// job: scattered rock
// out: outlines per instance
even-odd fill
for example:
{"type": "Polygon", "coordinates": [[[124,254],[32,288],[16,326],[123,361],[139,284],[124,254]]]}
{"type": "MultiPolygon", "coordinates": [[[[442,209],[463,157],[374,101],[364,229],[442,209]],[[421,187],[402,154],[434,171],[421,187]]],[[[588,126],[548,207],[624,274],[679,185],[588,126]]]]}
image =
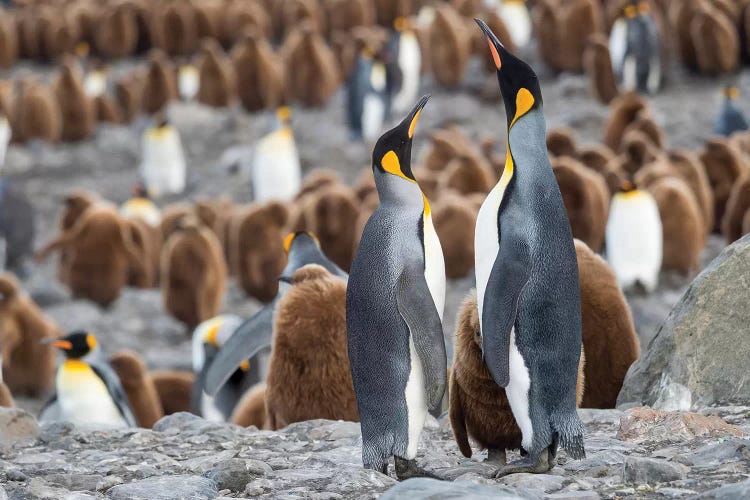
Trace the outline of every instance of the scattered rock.
{"type": "Polygon", "coordinates": [[[0,448],[10,447],[17,443],[31,440],[35,440],[39,437],[40,431],[37,421],[27,412],[21,409],[15,408],[0,408],[0,448]]]}
{"type": "Polygon", "coordinates": [[[733,500],[745,498],[750,498],[750,479],[738,483],[726,485],[706,492],[698,496],[699,499],[712,500],[733,500]]]}
{"type": "Polygon", "coordinates": [[[676,411],[667,412],[644,407],[638,407],[626,411],[620,421],[620,425],[616,437],[621,440],[634,442],[653,441],[684,441],[700,436],[722,437],[727,436],[744,436],[743,432],[736,427],[728,424],[718,416],[708,416],[696,413],[676,411]]]}
{"type": "Polygon", "coordinates": [[[200,500],[212,500],[219,494],[215,482],[209,479],[195,476],[176,476],[151,478],[115,486],[106,493],[113,500],[179,500],[183,499],[200,500]]]}
{"type": "Polygon", "coordinates": [[[18,470],[12,469],[6,472],[6,479],[9,481],[23,482],[28,480],[28,476],[27,476],[22,472],[18,470]]]}
{"type": "Polygon", "coordinates": [[[413,500],[424,500],[440,498],[460,498],[468,500],[493,499],[502,499],[523,500],[524,497],[520,496],[512,491],[501,487],[466,483],[455,483],[423,478],[417,478],[404,481],[389,489],[379,500],[400,500],[406,498],[413,500]]]}
{"type": "Polygon", "coordinates": [[[243,492],[247,484],[260,477],[264,476],[272,471],[271,467],[264,463],[256,460],[234,459],[219,462],[208,474],[208,478],[212,479],[220,490],[229,490],[233,492],[243,492]]]}
{"type": "Polygon", "coordinates": [[[623,482],[637,485],[645,483],[649,484],[664,483],[683,479],[686,475],[687,471],[687,467],[657,459],[638,457],[629,457],[625,459],[623,470],[623,482]]]}
{"type": "Polygon", "coordinates": [[[747,334],[747,326],[750,322],[750,260],[750,235],[747,235],[727,248],[695,279],[650,343],[643,356],[631,366],[618,399],[618,405],[633,402],[666,409],[688,409],[692,406],[707,406],[715,404],[750,404],[750,380],[747,376],[747,354],[750,350],[750,338],[747,334]]]}

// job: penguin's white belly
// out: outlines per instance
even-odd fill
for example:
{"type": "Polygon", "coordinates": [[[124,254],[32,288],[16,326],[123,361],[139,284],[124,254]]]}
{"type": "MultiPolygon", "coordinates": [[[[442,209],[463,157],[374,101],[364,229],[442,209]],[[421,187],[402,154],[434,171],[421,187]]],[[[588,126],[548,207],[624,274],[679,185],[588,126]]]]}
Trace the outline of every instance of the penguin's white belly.
{"type": "Polygon", "coordinates": [[[410,356],[410,372],[405,391],[405,397],[407,406],[408,418],[408,437],[407,454],[406,458],[411,460],[416,457],[419,440],[428,411],[428,405],[424,382],[424,374],[420,359],[416,351],[413,341],[410,336],[409,340],[410,356]]]}
{"type": "Polygon", "coordinates": [[[647,82],[647,86],[649,93],[654,94],[658,91],[661,85],[661,66],[660,57],[655,56],[650,59],[649,68],[649,74],[647,82]]]}
{"type": "Polygon", "coordinates": [[[204,392],[202,392],[201,399],[201,413],[202,417],[209,421],[218,422],[225,422],[226,420],[224,416],[214,404],[214,398],[210,396],[204,392]]]}
{"type": "Polygon", "coordinates": [[[636,193],[617,194],[613,199],[606,231],[606,243],[607,259],[611,265],[621,287],[628,287],[639,281],[649,291],[653,291],[657,285],[662,259],[662,228],[658,207],[650,194],[646,192],[640,191],[636,193]]]}
{"type": "Polygon", "coordinates": [[[185,66],[180,68],[178,80],[178,88],[181,99],[189,101],[194,99],[198,92],[200,84],[200,78],[198,70],[193,66],[185,66]]]}
{"type": "Polygon", "coordinates": [[[477,217],[475,233],[475,267],[478,311],[481,329],[485,292],[490,275],[499,251],[498,216],[499,208],[503,198],[505,187],[499,182],[491,191],[481,207],[477,217]]]}
{"type": "Polygon", "coordinates": [[[67,362],[59,369],[56,379],[57,395],[61,419],[76,424],[97,424],[118,427],[128,427],[127,423],[114,402],[104,383],[89,366],[82,362],[76,362],[72,365],[67,362]]]}
{"type": "Polygon", "coordinates": [[[8,120],[4,117],[0,117],[0,169],[3,167],[8,145],[10,141],[11,135],[11,129],[8,120]]]}
{"type": "Polygon", "coordinates": [[[517,47],[525,47],[529,42],[531,37],[532,25],[528,9],[524,2],[514,1],[507,1],[500,4],[499,14],[510,33],[511,38],[517,47]]]}
{"type": "Polygon", "coordinates": [[[368,93],[364,98],[362,114],[362,135],[365,141],[372,142],[377,140],[382,130],[385,117],[385,105],[382,97],[376,94],[368,93]]]}
{"type": "Polygon", "coordinates": [[[98,71],[94,71],[87,74],[83,83],[85,94],[90,97],[97,97],[102,95],[106,92],[107,84],[107,76],[98,71]]]}
{"type": "Polygon", "coordinates": [[[413,33],[403,33],[400,39],[398,64],[402,74],[402,83],[401,88],[398,93],[394,96],[393,102],[394,112],[401,113],[406,111],[417,101],[419,90],[421,63],[421,54],[418,41],[416,37],[413,33]]]}
{"type": "Polygon", "coordinates": [[[442,322],[444,310],[446,287],[445,268],[444,257],[441,245],[433,224],[431,216],[427,215],[424,219],[424,238],[425,260],[425,277],[427,284],[442,322]]]}
{"type": "Polygon", "coordinates": [[[637,87],[637,63],[635,57],[629,56],[624,59],[622,70],[623,74],[623,86],[625,90],[635,90],[637,87]]]}
{"type": "Polygon", "coordinates": [[[180,138],[175,129],[164,131],[147,131],[144,140],[144,156],[141,171],[143,177],[149,190],[158,196],[167,193],[180,193],[184,190],[185,184],[186,166],[180,138]]]}
{"type": "Polygon", "coordinates": [[[509,352],[509,382],[505,390],[513,414],[519,427],[522,432],[522,445],[527,451],[531,447],[533,440],[533,427],[531,421],[529,407],[530,374],[527,366],[517,346],[515,327],[511,331],[510,347],[509,352]]]}
{"type": "Polygon", "coordinates": [[[290,130],[282,129],[262,139],[257,146],[253,160],[252,173],[252,179],[255,201],[261,202],[273,199],[287,201],[293,199],[300,189],[301,179],[299,158],[296,146],[290,130]]]}
{"type": "Polygon", "coordinates": [[[625,21],[622,19],[618,19],[615,23],[610,34],[609,43],[610,57],[614,73],[618,75],[622,73],[622,67],[626,51],[627,26],[625,21]]]}

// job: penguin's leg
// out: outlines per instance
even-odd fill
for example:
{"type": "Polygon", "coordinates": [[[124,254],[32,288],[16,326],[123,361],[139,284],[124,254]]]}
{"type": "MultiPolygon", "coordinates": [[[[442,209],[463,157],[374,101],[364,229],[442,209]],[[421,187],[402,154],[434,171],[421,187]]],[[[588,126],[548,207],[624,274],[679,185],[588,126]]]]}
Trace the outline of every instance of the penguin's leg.
{"type": "Polygon", "coordinates": [[[529,455],[525,458],[511,463],[500,468],[492,475],[496,478],[500,478],[511,474],[522,473],[534,473],[536,474],[545,473],[552,469],[555,463],[551,445],[550,447],[544,449],[535,456],[529,455]]]}
{"type": "Polygon", "coordinates": [[[489,464],[500,466],[505,466],[507,462],[506,449],[488,448],[488,456],[485,462],[489,464]]]}
{"type": "Polygon", "coordinates": [[[441,477],[422,468],[423,467],[418,466],[415,459],[406,459],[396,456],[395,459],[395,469],[397,478],[402,481],[412,478],[421,477],[443,480],[441,477]]]}

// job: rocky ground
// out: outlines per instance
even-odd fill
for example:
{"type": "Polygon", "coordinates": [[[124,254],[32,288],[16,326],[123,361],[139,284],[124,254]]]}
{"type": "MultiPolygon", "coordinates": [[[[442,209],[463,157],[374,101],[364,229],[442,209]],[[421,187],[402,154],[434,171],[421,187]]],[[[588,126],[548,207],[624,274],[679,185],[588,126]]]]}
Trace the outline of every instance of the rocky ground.
{"type": "Polygon", "coordinates": [[[485,451],[467,460],[459,452],[446,421],[423,433],[418,461],[446,481],[412,480],[398,484],[391,470],[388,476],[361,468],[359,424],[318,420],[295,424],[277,433],[208,422],[188,414],[176,414],[162,419],[152,430],[136,429],[124,431],[80,430],[62,424],[44,425],[40,430],[33,418],[19,410],[0,410],[0,499],[66,499],[159,500],[232,498],[323,499],[375,498],[385,492],[384,498],[517,498],[528,499],[677,498],[738,499],[750,496],[750,440],[750,407],[718,407],[701,413],[665,413],[643,408],[627,410],[581,410],[587,431],[587,459],[571,461],[561,451],[558,465],[545,475],[516,474],[502,479],[489,479],[494,467],[484,463],[485,451]]]}

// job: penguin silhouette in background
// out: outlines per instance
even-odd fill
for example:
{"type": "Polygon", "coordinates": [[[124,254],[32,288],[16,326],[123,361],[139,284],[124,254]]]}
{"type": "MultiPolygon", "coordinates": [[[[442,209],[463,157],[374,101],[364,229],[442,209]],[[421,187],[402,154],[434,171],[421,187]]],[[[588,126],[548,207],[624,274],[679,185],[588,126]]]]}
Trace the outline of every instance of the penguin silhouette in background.
{"type": "Polygon", "coordinates": [[[625,6],[623,10],[623,14],[615,23],[610,34],[610,52],[614,72],[620,78],[624,91],[636,90],[640,92],[654,94],[659,90],[662,80],[661,53],[658,30],[656,23],[650,12],[649,1],[642,0],[625,6]]]}
{"type": "Polygon", "coordinates": [[[194,100],[198,92],[200,85],[200,77],[199,72],[196,66],[192,64],[181,65],[178,71],[178,91],[180,98],[184,101],[190,101],[194,100]]]}
{"type": "Polygon", "coordinates": [[[240,316],[230,315],[221,315],[202,322],[194,331],[192,341],[192,357],[195,380],[193,388],[192,407],[192,413],[203,417],[210,421],[224,422],[228,421],[238,401],[249,388],[265,379],[265,375],[267,371],[268,355],[262,361],[257,354],[253,359],[244,359],[222,387],[221,385],[214,397],[205,393],[204,388],[205,377],[216,356],[226,342],[242,322],[240,316]]]}
{"type": "Polygon", "coordinates": [[[527,45],[531,39],[532,29],[532,20],[527,6],[525,0],[481,0],[485,9],[491,9],[496,11],[509,31],[512,40],[515,47],[521,48],[527,45]]]}
{"type": "Polygon", "coordinates": [[[84,92],[92,99],[105,94],[107,91],[109,84],[108,72],[105,66],[100,65],[97,68],[87,72],[84,78],[83,83],[84,92]]]}
{"type": "Polygon", "coordinates": [[[748,123],[744,112],[737,102],[740,94],[739,89],[733,85],[728,85],[723,89],[724,100],[714,125],[714,134],[727,137],[731,136],[734,132],[748,130],[748,123]]]}
{"type": "Polygon", "coordinates": [[[352,267],[347,289],[346,312],[349,358],[361,423],[363,465],[386,474],[389,458],[394,455],[396,474],[399,479],[433,475],[418,466],[415,459],[419,440],[428,411],[440,408],[446,385],[447,361],[442,326],[446,278],[442,249],[432,221],[430,206],[416,181],[411,168],[412,141],[419,116],[429,97],[424,96],[403,121],[380,138],[373,151],[373,173],[381,203],[366,224],[352,267]]]}
{"type": "Polygon", "coordinates": [[[576,412],[576,384],[582,341],[581,303],[576,253],[567,214],[546,150],[546,126],[542,108],[542,96],[537,76],[528,64],[509,53],[485,23],[477,19],[477,23],[487,37],[507,115],[508,148],[505,166],[499,181],[486,198],[478,214],[475,233],[475,262],[479,316],[484,360],[495,382],[505,389],[513,415],[522,432],[522,447],[528,454],[525,458],[502,467],[495,473],[495,477],[522,472],[545,473],[554,466],[558,445],[562,446],[573,459],[584,458],[584,427],[576,412]]]}
{"type": "Polygon", "coordinates": [[[409,108],[418,98],[419,94],[422,59],[421,51],[417,34],[410,28],[408,19],[400,17],[394,21],[394,32],[389,43],[389,51],[397,67],[398,78],[396,78],[397,86],[392,101],[393,110],[400,114],[407,112],[409,108]]]}
{"type": "Polygon", "coordinates": [[[288,234],[284,241],[284,247],[288,255],[287,264],[279,278],[279,288],[276,297],[257,312],[250,318],[239,325],[219,351],[211,365],[204,379],[205,392],[210,395],[216,394],[219,389],[245,361],[252,358],[259,352],[267,353],[271,345],[275,312],[279,301],[289,289],[292,277],[297,270],[309,264],[318,264],[334,275],[344,280],[348,278],[347,273],[338,267],[324,255],[314,235],[307,232],[297,232],[288,234]]]}
{"type": "Polygon", "coordinates": [[[277,109],[270,132],[259,140],[255,147],[251,167],[251,179],[254,197],[254,201],[260,203],[271,200],[284,201],[291,201],[298,192],[301,185],[301,177],[299,156],[290,122],[291,112],[288,107],[283,106],[277,109]]]}
{"type": "Polygon", "coordinates": [[[385,121],[389,113],[390,102],[386,64],[379,55],[374,53],[369,47],[365,47],[359,54],[352,76],[347,86],[348,108],[350,129],[353,137],[364,140],[369,143],[375,141],[381,132],[385,121]]]}
{"type": "Polygon", "coordinates": [[[59,421],[70,422],[77,425],[102,425],[114,427],[136,427],[136,420],[119,379],[99,349],[96,337],[90,333],[75,331],[60,339],[51,340],[51,344],[65,352],[66,359],[58,369],[56,377],[56,393],[40,412],[39,421],[59,421]]]}
{"type": "Polygon", "coordinates": [[[662,251],[663,239],[661,219],[658,206],[652,195],[644,190],[638,189],[632,181],[624,180],[619,191],[613,196],[605,234],[607,260],[615,273],[618,282],[623,290],[639,283],[649,293],[654,291],[658,283],[659,272],[662,265],[662,251]]]}
{"type": "Polygon", "coordinates": [[[157,197],[169,194],[178,194],[184,192],[186,181],[186,163],[179,133],[176,128],[169,123],[165,113],[160,113],[155,119],[153,125],[145,130],[142,139],[143,158],[140,167],[140,173],[146,185],[148,192],[157,197]]]}

